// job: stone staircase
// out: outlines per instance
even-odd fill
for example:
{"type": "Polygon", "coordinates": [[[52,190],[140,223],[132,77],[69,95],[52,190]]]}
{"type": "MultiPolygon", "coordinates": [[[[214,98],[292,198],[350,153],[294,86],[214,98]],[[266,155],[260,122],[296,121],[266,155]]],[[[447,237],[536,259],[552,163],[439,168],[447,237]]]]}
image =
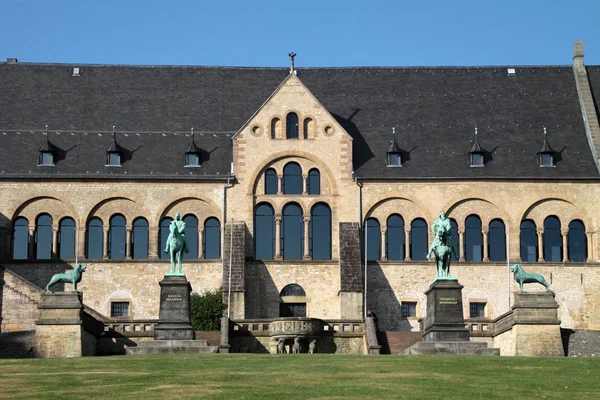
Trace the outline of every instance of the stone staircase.
{"type": "Polygon", "coordinates": [[[142,341],[137,343],[137,346],[133,347],[126,347],[126,354],[128,355],[168,354],[193,354],[214,353],[218,353],[218,346],[209,346],[207,340],[154,340],[152,341],[142,341]]]}
{"type": "Polygon", "coordinates": [[[377,333],[378,342],[382,346],[380,354],[404,354],[405,350],[416,343],[421,341],[422,336],[421,332],[399,331],[381,331],[377,333]]]}

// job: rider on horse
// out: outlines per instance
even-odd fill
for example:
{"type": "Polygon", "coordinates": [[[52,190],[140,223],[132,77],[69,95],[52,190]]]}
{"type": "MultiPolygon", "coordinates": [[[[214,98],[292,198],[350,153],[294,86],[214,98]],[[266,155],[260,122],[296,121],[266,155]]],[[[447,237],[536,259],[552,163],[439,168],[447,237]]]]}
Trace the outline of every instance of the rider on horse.
{"type": "Polygon", "coordinates": [[[433,234],[434,239],[429,249],[427,257],[428,259],[431,254],[435,248],[442,244],[446,244],[453,249],[453,238],[451,232],[451,227],[450,220],[446,216],[444,211],[441,211],[439,219],[435,220],[431,227],[433,234]],[[441,239],[438,235],[438,231],[442,230],[441,239]],[[442,243],[443,240],[446,243],[442,243]]]}
{"type": "Polygon", "coordinates": [[[189,251],[187,241],[185,234],[185,229],[186,225],[184,221],[181,220],[179,212],[176,212],[174,220],[170,222],[169,229],[169,235],[166,244],[165,253],[169,253],[169,244],[171,243],[171,239],[175,236],[179,235],[182,239],[184,244],[184,251],[187,252],[189,251]]]}

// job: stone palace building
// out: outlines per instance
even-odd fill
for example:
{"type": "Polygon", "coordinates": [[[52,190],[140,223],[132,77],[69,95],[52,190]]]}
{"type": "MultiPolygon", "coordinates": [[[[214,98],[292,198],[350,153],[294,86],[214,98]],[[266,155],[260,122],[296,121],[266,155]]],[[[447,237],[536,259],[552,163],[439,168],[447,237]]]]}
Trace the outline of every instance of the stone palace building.
{"type": "MultiPolygon", "coordinates": [[[[464,313],[469,326],[481,329],[511,309],[512,294],[519,290],[509,271],[509,264],[520,263],[527,271],[543,274],[556,293],[562,330],[573,333],[600,330],[600,127],[598,121],[600,66],[584,66],[583,43],[576,42],[572,65],[551,66],[294,68],[264,68],[53,64],[19,62],[16,58],[0,63],[0,290],[1,332],[34,331],[40,292],[54,273],[71,270],[76,260],[88,267],[79,286],[87,312],[128,339],[144,336],[158,317],[160,281],[170,267],[164,249],[169,223],[178,211],[185,222],[189,249],[182,268],[196,293],[221,288],[233,331],[261,331],[261,323],[280,317],[305,317],[322,320],[338,335],[359,336],[368,308],[377,314],[380,331],[416,333],[426,309],[425,292],[435,275],[434,265],[425,258],[432,239],[431,225],[443,209],[451,221],[457,256],[450,269],[463,286],[464,313]]],[[[238,351],[265,351],[246,342],[238,351]]],[[[531,285],[527,290],[542,291],[544,287],[531,285]]]]}

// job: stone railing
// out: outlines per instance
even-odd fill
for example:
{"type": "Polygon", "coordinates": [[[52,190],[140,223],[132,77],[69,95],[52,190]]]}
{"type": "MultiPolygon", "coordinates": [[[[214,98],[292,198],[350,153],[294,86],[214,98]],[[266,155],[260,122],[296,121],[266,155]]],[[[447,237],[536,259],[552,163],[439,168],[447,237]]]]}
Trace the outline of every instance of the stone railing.
{"type": "Polygon", "coordinates": [[[493,330],[494,325],[493,321],[489,319],[474,318],[472,319],[465,319],[466,326],[469,331],[471,337],[492,337],[494,329],[493,330]]]}
{"type": "Polygon", "coordinates": [[[365,321],[365,329],[366,339],[368,354],[375,355],[379,355],[381,350],[382,346],[378,344],[376,322],[371,318],[367,318],[365,321]]]}
{"type": "Polygon", "coordinates": [[[141,337],[154,337],[154,328],[158,320],[134,320],[122,321],[110,319],[104,322],[104,334],[109,336],[112,334],[120,335],[132,338],[141,337]]]}
{"type": "Polygon", "coordinates": [[[511,329],[515,323],[514,318],[514,312],[510,311],[501,315],[494,320],[493,329],[493,336],[496,336],[511,329]]]}
{"type": "Polygon", "coordinates": [[[230,320],[230,330],[234,333],[248,333],[254,336],[287,337],[307,336],[362,336],[364,332],[364,325],[362,320],[324,320],[312,318],[289,317],[291,318],[261,319],[230,320]]]}

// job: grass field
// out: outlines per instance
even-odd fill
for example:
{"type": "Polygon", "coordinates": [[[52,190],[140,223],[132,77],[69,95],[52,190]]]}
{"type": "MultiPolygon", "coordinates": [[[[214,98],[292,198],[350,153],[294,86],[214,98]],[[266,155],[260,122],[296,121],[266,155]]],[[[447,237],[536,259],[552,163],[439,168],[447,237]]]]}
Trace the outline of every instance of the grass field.
{"type": "Polygon", "coordinates": [[[0,398],[35,398],[76,399],[91,398],[136,399],[171,398],[247,399],[386,399],[399,398],[422,399],[600,399],[600,360],[588,358],[539,358],[452,356],[371,356],[210,354],[206,355],[160,356],[129,356],[57,359],[0,360],[0,398]]]}

